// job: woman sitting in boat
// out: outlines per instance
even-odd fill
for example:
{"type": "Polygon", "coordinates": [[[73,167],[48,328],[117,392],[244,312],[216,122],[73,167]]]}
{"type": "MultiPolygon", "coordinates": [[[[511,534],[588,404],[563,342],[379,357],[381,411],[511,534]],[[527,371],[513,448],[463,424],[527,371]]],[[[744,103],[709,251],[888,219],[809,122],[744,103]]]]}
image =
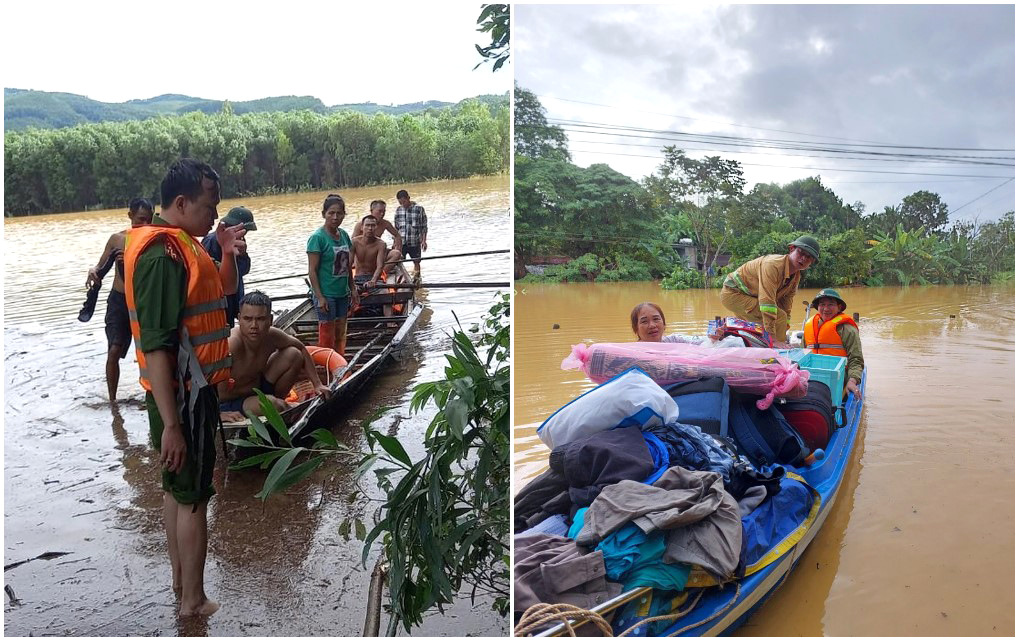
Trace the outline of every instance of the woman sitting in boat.
{"type": "Polygon", "coordinates": [[[631,312],[631,323],[632,329],[640,342],[681,342],[680,336],[675,334],[671,335],[664,335],[666,324],[666,320],[662,309],[655,303],[646,301],[635,306],[631,312]]]}
{"type": "Polygon", "coordinates": [[[833,288],[825,288],[813,300],[812,305],[818,313],[806,322],[804,333],[805,347],[818,354],[847,357],[847,382],[845,390],[853,394],[855,398],[859,398],[861,393],[859,387],[864,367],[864,361],[858,327],[855,321],[844,313],[847,304],[833,288]]]}

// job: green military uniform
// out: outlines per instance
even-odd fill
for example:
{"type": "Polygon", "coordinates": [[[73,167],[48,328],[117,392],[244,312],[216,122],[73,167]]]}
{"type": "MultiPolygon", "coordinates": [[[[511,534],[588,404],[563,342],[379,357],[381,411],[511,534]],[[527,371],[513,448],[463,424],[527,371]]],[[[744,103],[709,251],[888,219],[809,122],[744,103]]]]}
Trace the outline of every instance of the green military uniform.
{"type": "MultiPolygon", "coordinates": [[[[136,346],[144,353],[162,349],[168,350],[175,356],[179,343],[179,332],[187,290],[187,273],[181,257],[175,257],[167,249],[164,240],[156,240],[139,255],[133,277],[135,303],[140,330],[140,339],[136,346]]],[[[219,417],[217,392],[215,386],[207,386],[200,390],[192,419],[199,425],[195,428],[187,409],[181,409],[180,426],[187,445],[187,455],[183,466],[176,473],[162,470],[162,489],[171,493],[179,504],[196,504],[209,498],[216,493],[211,483],[215,462],[215,433],[219,417]],[[203,437],[203,445],[193,437],[195,429],[203,437]],[[197,453],[198,448],[202,449],[199,468],[197,453]]],[[[152,445],[159,451],[164,424],[153,395],[149,390],[144,397],[149,416],[152,445]]],[[[152,225],[171,225],[156,215],[152,225]]]]}

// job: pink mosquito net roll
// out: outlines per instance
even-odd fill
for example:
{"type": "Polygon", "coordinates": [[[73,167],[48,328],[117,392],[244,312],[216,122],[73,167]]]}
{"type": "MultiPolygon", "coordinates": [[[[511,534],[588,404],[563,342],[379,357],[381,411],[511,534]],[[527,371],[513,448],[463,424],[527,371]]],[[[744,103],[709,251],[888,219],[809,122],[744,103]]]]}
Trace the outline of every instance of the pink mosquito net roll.
{"type": "Polygon", "coordinates": [[[572,346],[572,353],[560,363],[563,370],[580,369],[594,382],[602,383],[633,367],[639,367],[661,386],[712,376],[722,376],[729,386],[739,391],[764,396],[757,403],[758,409],[767,409],[776,397],[798,398],[806,396],[809,372],[799,368],[775,350],[764,348],[707,348],[689,344],[636,342],[630,343],[579,344],[572,346]]]}

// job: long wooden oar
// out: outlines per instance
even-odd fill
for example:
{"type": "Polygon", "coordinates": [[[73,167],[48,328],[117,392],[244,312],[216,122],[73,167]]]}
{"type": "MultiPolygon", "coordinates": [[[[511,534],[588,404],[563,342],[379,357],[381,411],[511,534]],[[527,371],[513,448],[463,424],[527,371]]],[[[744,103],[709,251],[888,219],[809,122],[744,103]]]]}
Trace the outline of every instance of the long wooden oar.
{"type": "Polygon", "coordinates": [[[494,250],[444,255],[422,256],[418,259],[409,258],[398,261],[392,262],[392,264],[396,264],[412,262],[424,260],[440,259],[445,258],[470,256],[474,256],[509,253],[511,249],[504,249],[500,250],[494,250]]]}
{"type": "MultiPolygon", "coordinates": [[[[411,284],[378,284],[375,288],[418,289],[426,289],[447,288],[451,289],[470,288],[506,288],[512,285],[508,282],[454,282],[452,283],[433,283],[411,284]]],[[[307,293],[298,294],[284,295],[270,298],[273,302],[308,298],[307,293]]]]}
{"type": "MultiPolygon", "coordinates": [[[[510,249],[504,249],[500,250],[495,250],[442,255],[424,256],[418,260],[425,260],[446,258],[484,255],[508,253],[510,249]]],[[[246,282],[243,282],[245,286],[294,278],[307,277],[308,273],[300,273],[298,274],[288,275],[246,282]]],[[[406,259],[385,265],[392,265],[398,263],[412,262],[415,259],[406,259]]]]}

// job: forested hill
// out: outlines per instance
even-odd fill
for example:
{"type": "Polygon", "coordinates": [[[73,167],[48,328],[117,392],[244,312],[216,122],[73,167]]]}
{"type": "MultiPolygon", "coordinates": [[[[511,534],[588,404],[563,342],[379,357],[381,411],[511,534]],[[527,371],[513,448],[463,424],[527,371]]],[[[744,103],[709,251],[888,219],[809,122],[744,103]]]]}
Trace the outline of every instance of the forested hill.
{"type": "MultiPolygon", "coordinates": [[[[163,115],[173,115],[193,112],[216,113],[222,111],[227,102],[174,94],[168,94],[146,99],[140,99],[119,103],[100,102],[78,94],[4,88],[4,131],[19,131],[30,127],[51,129],[67,127],[90,122],[136,120],[163,115]]],[[[229,106],[234,114],[307,110],[323,114],[341,111],[352,111],[367,114],[384,113],[394,115],[409,114],[454,107],[459,104],[434,100],[394,106],[366,103],[326,106],[320,99],[310,96],[280,96],[248,101],[228,102],[229,106]]],[[[483,95],[476,98],[489,105],[499,101],[506,102],[506,96],[483,95]]]]}

